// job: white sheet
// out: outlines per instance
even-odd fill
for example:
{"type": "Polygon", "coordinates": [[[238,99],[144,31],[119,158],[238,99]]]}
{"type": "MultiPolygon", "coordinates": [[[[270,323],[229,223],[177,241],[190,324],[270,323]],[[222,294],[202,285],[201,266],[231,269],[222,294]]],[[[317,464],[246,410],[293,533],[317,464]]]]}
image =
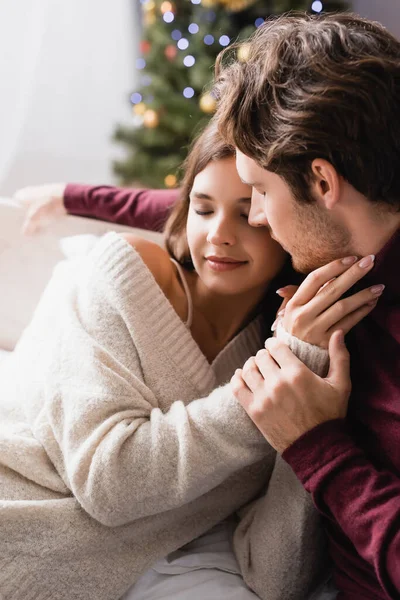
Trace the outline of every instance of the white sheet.
{"type": "Polygon", "coordinates": [[[3,362],[11,353],[7,351],[0,348],[0,366],[3,362]]]}
{"type": "MultiPolygon", "coordinates": [[[[226,521],[218,525],[202,536],[165,558],[160,560],[139,579],[120,600],[257,600],[259,597],[247,587],[240,574],[240,570],[232,549],[231,541],[234,524],[226,521]]],[[[337,590],[330,581],[315,591],[310,598],[303,600],[334,600],[337,595],[337,590]]]]}
{"type": "Polygon", "coordinates": [[[257,596],[246,586],[240,574],[239,568],[231,547],[231,541],[232,524],[225,522],[218,525],[208,532],[179,550],[160,560],[138,580],[121,600],[257,600],[257,596]]]}

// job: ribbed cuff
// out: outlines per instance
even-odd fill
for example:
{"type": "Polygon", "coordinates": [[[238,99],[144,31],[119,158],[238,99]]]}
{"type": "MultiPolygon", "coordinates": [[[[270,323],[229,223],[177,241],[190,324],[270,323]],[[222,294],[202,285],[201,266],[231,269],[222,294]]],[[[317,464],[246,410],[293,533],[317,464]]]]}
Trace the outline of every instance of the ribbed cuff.
{"type": "Polygon", "coordinates": [[[288,333],[284,328],[281,320],[279,320],[277,325],[276,334],[277,339],[285,343],[298,358],[310,369],[316,374],[322,377],[326,376],[329,368],[329,354],[328,350],[301,340],[298,338],[288,333]]]}

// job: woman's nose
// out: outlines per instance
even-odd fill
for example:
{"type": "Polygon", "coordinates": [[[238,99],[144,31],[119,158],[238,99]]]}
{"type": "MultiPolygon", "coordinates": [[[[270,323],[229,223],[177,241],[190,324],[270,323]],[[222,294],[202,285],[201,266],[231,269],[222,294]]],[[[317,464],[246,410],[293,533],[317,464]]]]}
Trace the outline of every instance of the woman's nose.
{"type": "Polygon", "coordinates": [[[226,220],[222,219],[218,219],[212,224],[207,236],[207,242],[214,245],[233,245],[236,239],[234,230],[232,226],[226,220]]]}

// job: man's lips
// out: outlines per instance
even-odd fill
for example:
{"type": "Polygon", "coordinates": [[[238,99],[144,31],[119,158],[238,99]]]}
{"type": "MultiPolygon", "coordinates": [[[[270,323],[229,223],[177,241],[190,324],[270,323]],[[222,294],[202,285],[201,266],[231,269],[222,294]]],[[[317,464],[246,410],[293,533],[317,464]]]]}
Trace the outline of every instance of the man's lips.
{"type": "Polygon", "coordinates": [[[218,272],[224,271],[233,270],[247,263],[247,261],[241,261],[228,257],[206,256],[206,260],[210,268],[215,271],[220,271],[218,272]]]}

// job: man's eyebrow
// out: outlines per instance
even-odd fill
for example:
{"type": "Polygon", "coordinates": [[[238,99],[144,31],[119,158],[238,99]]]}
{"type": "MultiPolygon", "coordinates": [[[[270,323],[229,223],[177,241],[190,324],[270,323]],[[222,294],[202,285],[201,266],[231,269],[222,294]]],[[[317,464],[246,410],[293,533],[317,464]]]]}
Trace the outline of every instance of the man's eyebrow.
{"type": "Polygon", "coordinates": [[[243,197],[238,199],[240,203],[249,204],[251,203],[251,197],[243,197]]]}

